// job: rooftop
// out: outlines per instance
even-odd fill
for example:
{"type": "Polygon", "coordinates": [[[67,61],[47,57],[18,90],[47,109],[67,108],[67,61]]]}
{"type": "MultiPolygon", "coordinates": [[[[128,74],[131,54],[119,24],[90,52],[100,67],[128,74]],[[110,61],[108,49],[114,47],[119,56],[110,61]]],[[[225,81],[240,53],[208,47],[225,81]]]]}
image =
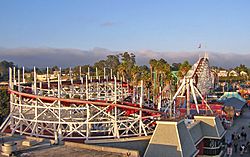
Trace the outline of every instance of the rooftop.
{"type": "MultiPolygon", "coordinates": [[[[61,156],[66,157],[74,157],[78,156],[85,157],[93,156],[98,157],[102,157],[106,156],[111,157],[119,157],[124,156],[128,153],[132,153],[130,154],[134,155],[135,151],[132,151],[124,149],[107,147],[92,145],[70,142],[63,142],[65,143],[58,145],[54,145],[50,143],[54,141],[52,140],[40,138],[32,137],[17,135],[10,136],[10,134],[3,134],[0,143],[16,143],[17,147],[17,151],[15,153],[16,156],[29,157],[42,157],[46,156],[55,157],[61,156]],[[25,142],[30,141],[34,142],[31,146],[23,145],[24,140],[25,142]]],[[[0,157],[2,156],[0,153],[0,157]]]]}

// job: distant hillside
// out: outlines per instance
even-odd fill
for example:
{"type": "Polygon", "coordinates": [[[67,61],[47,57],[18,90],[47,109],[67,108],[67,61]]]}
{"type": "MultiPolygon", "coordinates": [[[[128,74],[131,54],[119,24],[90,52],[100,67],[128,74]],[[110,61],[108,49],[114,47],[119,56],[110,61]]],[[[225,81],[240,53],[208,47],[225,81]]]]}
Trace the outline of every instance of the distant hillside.
{"type": "MultiPolygon", "coordinates": [[[[136,51],[130,50],[116,51],[103,48],[95,48],[87,50],[76,49],[68,48],[8,48],[0,48],[0,60],[4,60],[13,61],[16,65],[28,67],[32,68],[34,66],[42,68],[53,66],[56,65],[63,68],[67,67],[71,67],[79,65],[85,65],[87,64],[92,65],[96,62],[102,59],[106,58],[107,55],[116,55],[125,51],[132,52],[136,57],[136,63],[139,65],[149,65],[149,60],[155,58],[153,59],[158,59],[162,58],[166,60],[169,64],[176,63],[180,63],[187,60],[192,64],[196,62],[199,56],[203,56],[205,51],[187,52],[173,52],[167,51],[161,52],[150,50],[140,50],[136,51]]],[[[212,52],[208,52],[210,60],[210,65],[215,66],[227,68],[233,68],[241,64],[243,64],[250,68],[249,57],[250,59],[250,53],[243,54],[235,53],[226,53],[212,52]]]]}

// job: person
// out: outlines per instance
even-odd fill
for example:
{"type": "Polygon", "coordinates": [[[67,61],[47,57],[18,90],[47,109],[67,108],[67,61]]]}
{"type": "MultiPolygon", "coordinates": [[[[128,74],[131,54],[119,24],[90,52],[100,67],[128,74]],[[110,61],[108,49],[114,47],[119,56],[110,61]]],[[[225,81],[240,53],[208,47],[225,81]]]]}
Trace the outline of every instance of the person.
{"type": "Polygon", "coordinates": [[[238,137],[236,136],[234,140],[234,151],[237,152],[238,146],[238,137]]]}
{"type": "Polygon", "coordinates": [[[246,139],[247,135],[245,131],[243,130],[241,133],[241,135],[244,141],[246,141],[246,139]]]}
{"type": "Polygon", "coordinates": [[[233,143],[229,142],[227,144],[227,156],[230,157],[232,156],[232,144],[233,143]]]}
{"type": "Polygon", "coordinates": [[[231,140],[233,141],[235,138],[235,131],[232,135],[231,133],[231,140]]]}
{"type": "Polygon", "coordinates": [[[240,147],[240,155],[242,156],[244,153],[245,149],[245,145],[243,143],[240,147]]]}
{"type": "Polygon", "coordinates": [[[245,133],[244,131],[244,135],[243,138],[244,136],[244,141],[246,141],[247,137],[246,131],[245,133]]]}
{"type": "Polygon", "coordinates": [[[239,140],[241,139],[241,135],[239,134],[237,134],[238,141],[239,140]]]}
{"type": "Polygon", "coordinates": [[[245,129],[243,125],[242,127],[242,132],[244,132],[244,128],[245,129]]]}

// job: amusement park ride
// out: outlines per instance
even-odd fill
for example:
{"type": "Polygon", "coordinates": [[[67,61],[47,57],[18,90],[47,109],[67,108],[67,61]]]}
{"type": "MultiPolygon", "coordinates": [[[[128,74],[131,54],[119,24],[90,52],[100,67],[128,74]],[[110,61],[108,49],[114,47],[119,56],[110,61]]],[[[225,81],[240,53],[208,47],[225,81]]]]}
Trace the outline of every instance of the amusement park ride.
{"type": "Polygon", "coordinates": [[[212,79],[209,64],[209,59],[207,54],[205,54],[205,56],[199,59],[192,67],[187,73],[181,81],[181,84],[169,104],[165,111],[169,111],[171,117],[174,113],[174,117],[176,113],[176,107],[175,103],[177,98],[180,97],[184,97],[186,100],[186,107],[187,115],[190,115],[190,104],[191,100],[190,96],[192,96],[192,100],[194,101],[196,108],[197,113],[199,114],[200,109],[198,104],[197,97],[201,99],[203,104],[204,103],[211,113],[213,112],[210,107],[207,103],[205,99],[205,95],[209,93],[209,91],[212,87],[212,79]]]}
{"type": "Polygon", "coordinates": [[[195,103],[198,114],[199,112],[199,106],[197,100],[198,95],[210,110],[209,106],[204,99],[203,95],[207,93],[211,86],[211,79],[209,65],[209,60],[207,55],[201,58],[198,61],[187,74],[181,82],[180,86],[165,110],[165,112],[161,112],[159,109],[147,107],[144,97],[143,82],[141,81],[140,89],[135,98],[132,88],[128,83],[118,79],[114,76],[109,77],[105,75],[103,77],[99,77],[96,69],[96,76],[90,76],[90,74],[83,76],[80,69],[80,78],[74,81],[70,70],[70,80],[63,81],[61,78],[61,72],[59,72],[56,81],[51,81],[47,69],[47,81],[38,83],[36,71],[34,67],[34,79],[32,83],[26,83],[24,76],[24,68],[22,74],[23,78],[21,78],[20,70],[17,70],[17,77],[15,68],[9,68],[9,75],[10,111],[9,115],[1,127],[1,132],[11,132],[11,134],[17,133],[32,136],[50,138],[57,138],[61,140],[72,139],[81,139],[85,140],[98,139],[118,138],[142,136],[146,136],[152,134],[156,125],[156,121],[161,119],[162,115],[166,115],[172,117],[176,116],[177,109],[175,101],[179,97],[185,97],[187,104],[187,115],[190,115],[190,94],[195,103]],[[127,97],[132,97],[135,101],[126,101],[127,97]]]}

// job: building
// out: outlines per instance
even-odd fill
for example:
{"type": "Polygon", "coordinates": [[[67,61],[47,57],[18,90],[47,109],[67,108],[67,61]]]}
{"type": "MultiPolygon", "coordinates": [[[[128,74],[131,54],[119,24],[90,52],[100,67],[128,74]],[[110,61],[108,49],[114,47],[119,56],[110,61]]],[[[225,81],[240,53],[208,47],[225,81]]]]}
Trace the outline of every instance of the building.
{"type": "Polygon", "coordinates": [[[221,121],[218,117],[210,116],[194,116],[194,120],[182,120],[178,122],[166,121],[161,121],[157,122],[157,126],[153,134],[151,139],[145,152],[144,157],[157,156],[180,157],[205,156],[215,156],[223,154],[223,150],[224,138],[226,132],[222,125],[221,121]]]}
{"type": "Polygon", "coordinates": [[[236,77],[240,75],[234,70],[233,70],[229,72],[229,76],[231,76],[236,77]]]}
{"type": "Polygon", "coordinates": [[[240,73],[240,77],[241,76],[247,77],[248,76],[247,72],[243,71],[241,71],[240,73]]]}
{"type": "Polygon", "coordinates": [[[37,78],[37,80],[40,81],[46,81],[47,79],[47,75],[45,74],[41,74],[39,75],[38,73],[37,78]]]}
{"type": "Polygon", "coordinates": [[[228,73],[226,70],[220,70],[217,75],[219,76],[217,77],[227,77],[228,73]]]}

